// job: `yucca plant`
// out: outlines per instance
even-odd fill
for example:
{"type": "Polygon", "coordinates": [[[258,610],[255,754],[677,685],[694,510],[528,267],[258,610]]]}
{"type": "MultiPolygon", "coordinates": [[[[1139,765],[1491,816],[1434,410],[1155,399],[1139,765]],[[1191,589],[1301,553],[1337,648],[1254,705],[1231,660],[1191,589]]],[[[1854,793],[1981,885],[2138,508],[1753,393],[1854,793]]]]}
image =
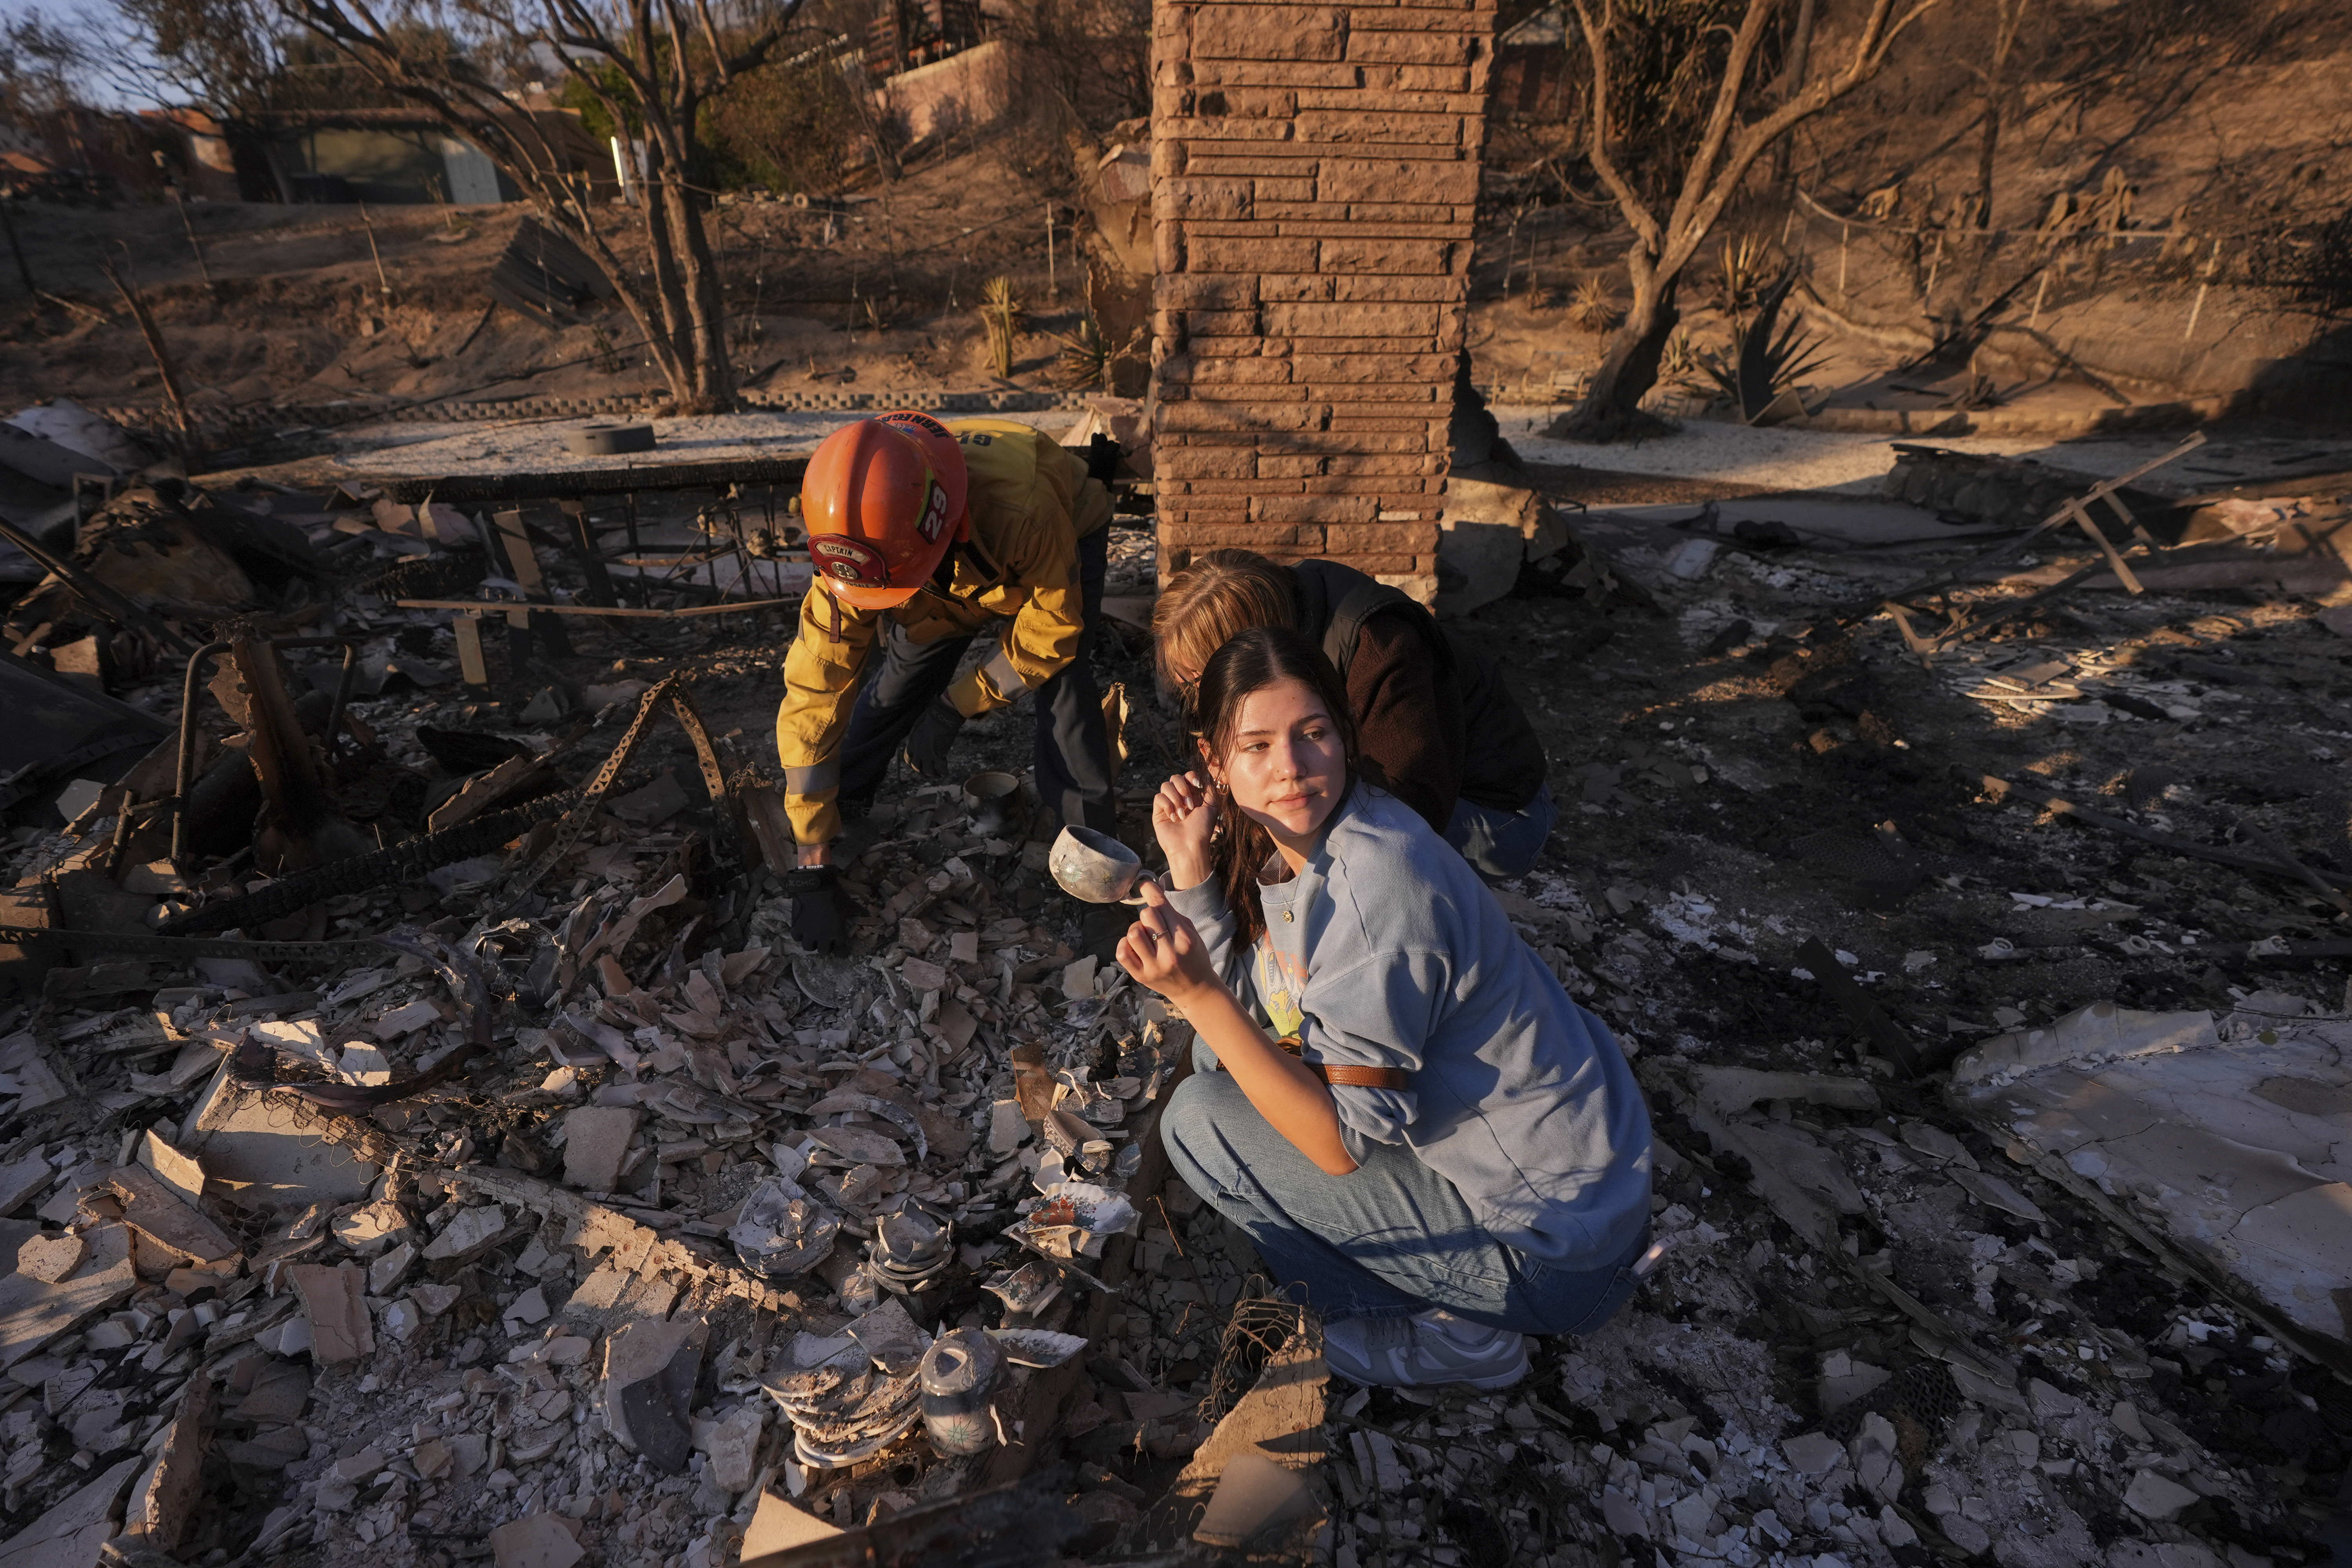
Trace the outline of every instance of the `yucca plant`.
{"type": "Polygon", "coordinates": [[[1139,327],[1124,343],[1114,344],[1102,331],[1097,320],[1090,315],[1082,321],[1076,332],[1052,335],[1062,347],[1057,366],[1059,381],[1070,389],[1095,387],[1106,392],[1112,390],[1116,368],[1120,363],[1141,355],[1143,333],[1139,327]]]}
{"type": "Polygon", "coordinates": [[[1831,356],[1822,352],[1826,335],[1805,333],[1798,316],[1779,323],[1779,312],[1798,278],[1791,268],[1764,291],[1753,319],[1743,324],[1735,318],[1729,356],[1703,355],[1704,369],[1748,422],[1756,422],[1784,395],[1795,389],[1802,380],[1830,362],[1831,356]]]}
{"type": "Polygon", "coordinates": [[[1598,274],[1586,278],[1579,286],[1570,307],[1570,316],[1580,326],[1591,332],[1601,333],[1612,330],[1622,319],[1622,311],[1618,301],[1604,278],[1598,274]]]}
{"type": "Polygon", "coordinates": [[[1765,272],[1766,244],[1756,236],[1748,235],[1727,241],[1722,248],[1719,287],[1721,309],[1726,316],[1736,321],[1757,310],[1762,294],[1769,286],[1765,272]]]}
{"type": "Polygon", "coordinates": [[[1015,338],[1025,319],[1025,310],[1013,295],[1011,279],[1001,276],[989,279],[983,287],[982,302],[977,310],[986,330],[992,373],[1001,380],[1011,378],[1015,338]]]}
{"type": "Polygon", "coordinates": [[[1686,389],[1694,388],[1706,375],[1704,359],[1685,331],[1677,330],[1670,337],[1661,355],[1659,373],[1661,379],[1686,389]]]}

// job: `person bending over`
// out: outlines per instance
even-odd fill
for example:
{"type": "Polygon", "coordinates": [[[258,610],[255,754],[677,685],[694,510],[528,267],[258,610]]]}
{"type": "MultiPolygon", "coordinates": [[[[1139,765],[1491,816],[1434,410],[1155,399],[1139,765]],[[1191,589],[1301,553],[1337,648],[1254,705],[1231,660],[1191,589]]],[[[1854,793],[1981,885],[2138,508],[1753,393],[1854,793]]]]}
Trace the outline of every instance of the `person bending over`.
{"type": "Polygon", "coordinates": [[[1195,709],[1202,770],[1169,779],[1153,805],[1169,889],[1147,887],[1143,910],[1117,949],[1123,969],[1181,1009],[1197,1030],[1196,1072],[1175,1089],[1160,1125],[1174,1168],[1197,1194],[1247,1233],[1274,1274],[1323,1314],[1330,1364],[1359,1384],[1508,1385],[1527,1371],[1526,1334],[1591,1332],[1631,1295],[1648,1244],[1652,1130],[1625,1058],[1604,1025],[1574,1003],[1513,930],[1491,891],[1417,813],[1360,775],[1349,704],[1329,662],[1295,630],[1245,630],[1205,661],[1195,709]]]}
{"type": "MultiPolygon", "coordinates": [[[[995,419],[940,420],[904,410],[845,426],[822,443],[807,466],[801,503],[815,576],[785,659],[775,736],[799,866],[785,880],[794,900],[793,936],[819,952],[838,946],[849,915],[831,855],[844,805],[869,805],[897,752],[924,779],[950,778],[950,749],[965,721],[1035,692],[1034,778],[1038,795],[1055,820],[1112,832],[1116,822],[1110,744],[1087,658],[1099,624],[1112,499],[1089,462],[1024,425],[995,419]],[[958,679],[961,655],[982,635],[996,642],[985,662],[958,679]]],[[[1107,952],[1123,923],[1088,911],[1087,939],[1107,952]]]]}
{"type": "Polygon", "coordinates": [[[1369,773],[1415,811],[1486,876],[1511,878],[1530,870],[1557,820],[1542,745],[1490,661],[1453,641],[1430,614],[1405,594],[1338,563],[1307,559],[1286,568],[1249,551],[1225,548],[1201,557],[1173,575],[1156,603],[1153,617],[1156,658],[1163,679],[1181,691],[1190,690],[1212,654],[1237,633],[1255,626],[1293,627],[1319,647],[1339,674],[1369,773]]]}

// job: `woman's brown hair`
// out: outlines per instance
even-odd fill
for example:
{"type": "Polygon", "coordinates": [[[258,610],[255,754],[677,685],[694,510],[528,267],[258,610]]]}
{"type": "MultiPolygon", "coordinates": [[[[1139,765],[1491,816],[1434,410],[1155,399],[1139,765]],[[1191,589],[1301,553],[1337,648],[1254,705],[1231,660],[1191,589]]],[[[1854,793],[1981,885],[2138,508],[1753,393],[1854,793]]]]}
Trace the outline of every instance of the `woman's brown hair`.
{"type": "MultiPolygon", "coordinates": [[[[1339,738],[1348,773],[1331,815],[1344,808],[1359,773],[1356,729],[1337,671],[1314,642],[1287,626],[1255,626],[1232,637],[1210,656],[1202,668],[1193,710],[1198,741],[1210,756],[1222,756],[1231,742],[1247,697],[1283,679],[1297,679],[1307,685],[1321,701],[1339,738]]],[[[1211,851],[1212,874],[1223,890],[1237,923],[1235,941],[1244,948],[1254,946],[1267,929],[1258,891],[1260,871],[1275,848],[1265,827],[1236,808],[1221,790],[1219,824],[1211,851]]]]}
{"type": "Polygon", "coordinates": [[[1296,592],[1288,570],[1254,552],[1223,548],[1198,558],[1171,578],[1155,605],[1152,619],[1156,662],[1161,679],[1172,691],[1184,686],[1176,670],[1204,671],[1212,656],[1241,632],[1255,627],[1296,627],[1298,616],[1296,592]]]}

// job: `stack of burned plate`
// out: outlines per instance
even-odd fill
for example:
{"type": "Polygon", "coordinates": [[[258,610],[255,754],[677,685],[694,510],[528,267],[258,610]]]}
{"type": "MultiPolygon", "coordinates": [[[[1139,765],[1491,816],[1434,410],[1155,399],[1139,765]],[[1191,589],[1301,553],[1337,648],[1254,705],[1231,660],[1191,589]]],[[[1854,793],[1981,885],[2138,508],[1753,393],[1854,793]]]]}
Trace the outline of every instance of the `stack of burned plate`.
{"type": "Polygon", "coordinates": [[[895,1300],[849,1324],[845,1335],[827,1338],[804,1331],[797,1335],[762,1385],[793,1424],[795,1456],[811,1468],[843,1468],[870,1457],[906,1433],[921,1417],[919,1365],[931,1342],[895,1300]]]}
{"type": "Polygon", "coordinates": [[[763,1181],[746,1197],[728,1235],[747,1267],[773,1278],[786,1278],[808,1272],[830,1255],[842,1223],[838,1215],[816,1202],[793,1179],[780,1175],[763,1181]]]}
{"type": "Polygon", "coordinates": [[[903,1197],[877,1221],[867,1265],[880,1284],[898,1295],[913,1296],[939,1279],[955,1259],[951,1219],[944,1211],[909,1195],[903,1197]]]}

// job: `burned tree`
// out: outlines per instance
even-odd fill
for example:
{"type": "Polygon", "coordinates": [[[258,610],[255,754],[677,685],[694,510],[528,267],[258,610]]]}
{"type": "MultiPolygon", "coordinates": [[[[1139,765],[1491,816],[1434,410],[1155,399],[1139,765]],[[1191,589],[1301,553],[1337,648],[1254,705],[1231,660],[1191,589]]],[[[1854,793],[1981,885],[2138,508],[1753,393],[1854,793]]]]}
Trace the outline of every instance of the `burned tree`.
{"type": "Polygon", "coordinates": [[[639,330],[679,413],[716,413],[731,405],[734,394],[719,271],[702,216],[705,196],[694,178],[698,117],[718,92],[767,61],[797,16],[802,0],[736,5],[726,0],[486,0],[450,10],[446,20],[430,5],[389,18],[363,0],[275,0],[280,10],[361,67],[378,84],[479,147],[531,201],[546,222],[581,247],[606,275],[639,330]],[[599,206],[575,153],[570,116],[526,103],[510,60],[560,60],[612,124],[643,139],[643,165],[625,177],[643,186],[637,208],[648,263],[642,271],[621,258],[613,241],[627,219],[611,204],[599,206]],[[420,37],[458,40],[475,48],[418,47],[420,37]]]}
{"type": "Polygon", "coordinates": [[[1896,0],[1873,0],[1844,50],[1843,66],[1817,74],[1813,68],[1831,50],[1814,38],[1813,6],[1805,5],[1790,37],[1782,37],[1780,0],[1744,0],[1733,27],[1730,5],[1667,5],[1643,0],[1570,0],[1589,77],[1588,161],[1633,233],[1625,257],[1633,299],[1580,404],[1554,421],[1548,433],[1592,439],[1614,439],[1638,426],[1640,400],[1656,383],[1662,355],[1681,318],[1675,297],[1681,279],[1759,159],[1792,131],[1878,74],[1896,39],[1939,0],[1913,0],[1898,17],[1896,0]],[[1768,53],[1783,57],[1780,93],[1769,84],[1768,53]],[[1778,103],[1751,120],[1742,115],[1750,100],[1776,97],[1778,103]],[[1634,92],[1651,101],[1628,103],[1634,92]]]}

